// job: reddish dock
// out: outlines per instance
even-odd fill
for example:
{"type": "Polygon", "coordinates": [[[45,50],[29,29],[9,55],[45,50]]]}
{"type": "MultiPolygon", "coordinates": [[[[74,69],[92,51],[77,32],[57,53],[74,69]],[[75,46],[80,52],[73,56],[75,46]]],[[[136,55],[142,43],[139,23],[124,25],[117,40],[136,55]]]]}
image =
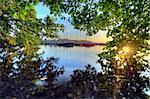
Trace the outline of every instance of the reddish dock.
{"type": "Polygon", "coordinates": [[[96,45],[97,44],[80,44],[80,46],[88,47],[92,47],[96,45]]]}

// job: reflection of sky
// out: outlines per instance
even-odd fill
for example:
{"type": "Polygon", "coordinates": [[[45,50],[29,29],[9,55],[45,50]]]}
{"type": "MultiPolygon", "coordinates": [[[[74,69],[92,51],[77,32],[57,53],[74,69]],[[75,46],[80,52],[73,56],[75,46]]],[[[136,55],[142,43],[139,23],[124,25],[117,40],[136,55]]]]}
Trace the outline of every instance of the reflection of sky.
{"type": "MultiPolygon", "coordinates": [[[[66,20],[61,20],[59,17],[58,20],[55,22],[59,23],[64,24],[65,28],[65,32],[64,33],[60,32],[58,33],[60,37],[61,38],[65,39],[70,38],[68,39],[83,40],[88,40],[98,42],[107,42],[105,41],[109,39],[106,39],[106,31],[100,31],[95,35],[91,36],[87,36],[85,32],[77,30],[78,29],[74,29],[74,27],[66,20]]],[[[50,13],[49,8],[45,6],[44,7],[41,3],[39,4],[35,7],[37,11],[37,18],[42,19],[46,17],[47,15],[51,15],[48,13],[50,13]]],[[[70,17],[68,15],[64,14],[66,17],[70,17]]]]}
{"type": "Polygon", "coordinates": [[[67,77],[68,77],[70,73],[71,74],[73,70],[78,69],[85,69],[85,65],[90,64],[93,66],[99,71],[101,70],[100,65],[95,62],[99,59],[98,58],[97,54],[99,54],[102,50],[103,47],[97,46],[88,48],[84,47],[74,47],[68,48],[62,47],[46,46],[41,46],[41,48],[40,52],[44,51],[45,52],[43,56],[45,58],[53,57],[54,56],[55,58],[59,58],[59,60],[57,64],[56,65],[60,67],[64,66],[65,70],[65,72],[64,76],[67,77]]]}
{"type": "MultiPolygon", "coordinates": [[[[93,66],[94,66],[98,69],[96,70],[100,70],[100,68],[99,64],[96,64],[96,62],[98,58],[97,54],[102,51],[101,48],[96,47],[86,48],[81,47],[67,48],[59,47],[61,48],[56,47],[52,47],[48,46],[44,47],[45,46],[40,46],[42,47],[41,51],[45,51],[44,57],[47,58],[53,56],[60,58],[58,62],[57,66],[64,66],[66,71],[65,72],[65,76],[69,76],[68,74],[72,73],[73,70],[78,69],[84,69],[85,67],[85,65],[90,64],[93,66]]],[[[92,36],[86,36],[86,33],[73,28],[73,26],[66,20],[61,20],[60,18],[55,22],[59,23],[64,24],[65,28],[65,32],[63,33],[61,32],[57,33],[61,36],[59,37],[62,38],[67,39],[65,38],[80,40],[88,40],[98,42],[105,42],[110,39],[107,39],[106,36],[106,31],[100,31],[96,34],[92,36]]],[[[49,8],[44,6],[41,3],[36,6],[37,14],[37,18],[42,19],[46,17],[47,15],[51,15],[48,13],[50,13],[49,8]]],[[[150,90],[146,92],[149,96],[150,94],[150,90]]],[[[66,15],[64,15],[68,17],[70,16],[66,15]]],[[[150,44],[150,40],[148,43],[150,44]]],[[[149,72],[148,75],[149,77],[149,72]]]]}

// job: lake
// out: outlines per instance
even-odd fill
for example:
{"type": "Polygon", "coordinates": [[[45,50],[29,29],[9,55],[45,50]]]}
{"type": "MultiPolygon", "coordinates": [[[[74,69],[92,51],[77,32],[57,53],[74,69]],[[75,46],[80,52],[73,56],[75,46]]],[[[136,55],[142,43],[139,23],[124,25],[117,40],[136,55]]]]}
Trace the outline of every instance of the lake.
{"type": "MultiPolygon", "coordinates": [[[[81,47],[77,46],[73,47],[65,47],[51,46],[47,46],[49,45],[45,46],[46,45],[40,46],[41,49],[39,51],[41,54],[44,50],[45,54],[44,52],[43,56],[45,59],[51,57],[59,58],[59,60],[57,64],[55,65],[59,67],[65,66],[64,67],[65,71],[63,75],[59,77],[59,80],[62,81],[62,80],[65,81],[69,80],[70,76],[73,72],[73,70],[78,69],[85,69],[85,66],[88,64],[90,64],[96,68],[98,72],[101,71],[101,67],[100,64],[96,63],[99,58],[98,55],[98,54],[103,51],[101,50],[105,47],[103,46],[86,47],[81,47]]],[[[148,72],[144,72],[146,73],[142,73],[146,76],[150,76],[150,73],[148,72]]],[[[150,95],[150,90],[144,92],[149,95],[150,95]]],[[[146,59],[150,59],[150,56],[149,56],[147,57],[146,58],[146,59]]]]}
{"type": "Polygon", "coordinates": [[[54,46],[50,46],[46,45],[48,46],[42,45],[44,46],[40,46],[40,48],[41,48],[39,52],[40,52],[40,53],[44,51],[45,53],[44,52],[43,56],[45,59],[51,57],[59,58],[58,62],[57,62],[56,66],[60,67],[64,66],[65,71],[63,77],[60,78],[67,79],[68,79],[71,73],[72,75],[73,71],[73,70],[78,69],[85,69],[85,66],[88,64],[92,65],[94,67],[99,71],[101,70],[101,68],[100,64],[96,63],[99,58],[98,55],[98,54],[103,51],[102,50],[104,46],[85,47],[76,46],[74,47],[62,47],[54,46]]]}

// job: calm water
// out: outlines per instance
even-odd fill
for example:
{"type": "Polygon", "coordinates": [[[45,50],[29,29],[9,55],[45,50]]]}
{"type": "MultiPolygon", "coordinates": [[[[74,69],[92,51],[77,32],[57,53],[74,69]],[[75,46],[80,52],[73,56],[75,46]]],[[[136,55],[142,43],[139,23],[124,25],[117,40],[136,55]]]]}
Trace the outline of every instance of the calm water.
{"type": "MultiPolygon", "coordinates": [[[[91,64],[93,66],[98,70],[96,71],[101,71],[101,67],[100,64],[96,63],[96,61],[100,58],[97,56],[101,51],[102,53],[102,50],[104,46],[87,47],[72,47],[68,48],[62,47],[50,46],[46,46],[42,45],[44,46],[40,46],[41,48],[39,52],[40,52],[40,53],[44,51],[45,53],[44,52],[43,56],[45,59],[51,57],[59,58],[59,60],[57,64],[55,65],[59,67],[65,66],[64,67],[65,70],[64,75],[60,76],[59,80],[69,80],[70,74],[74,73],[73,72],[73,70],[78,69],[85,69],[85,67],[87,64],[91,64]]],[[[145,73],[147,72],[143,73],[145,76],[149,76],[150,78],[150,74],[149,72],[145,73]]],[[[149,95],[150,95],[150,90],[144,92],[149,95]]],[[[149,56],[147,57],[146,58],[146,59],[150,59],[150,56],[149,56]]]]}
{"type": "Polygon", "coordinates": [[[44,46],[40,46],[41,48],[40,52],[46,52],[43,55],[43,56],[45,59],[51,57],[59,58],[59,60],[57,64],[55,65],[59,67],[60,67],[64,66],[65,72],[63,76],[63,78],[69,78],[69,75],[72,74],[73,70],[78,69],[85,69],[85,67],[87,64],[91,64],[93,66],[99,71],[101,70],[100,64],[96,63],[99,58],[98,55],[101,51],[102,53],[103,46],[86,47],[71,47],[67,48],[63,47],[50,46],[46,46],[42,45],[44,46]]]}

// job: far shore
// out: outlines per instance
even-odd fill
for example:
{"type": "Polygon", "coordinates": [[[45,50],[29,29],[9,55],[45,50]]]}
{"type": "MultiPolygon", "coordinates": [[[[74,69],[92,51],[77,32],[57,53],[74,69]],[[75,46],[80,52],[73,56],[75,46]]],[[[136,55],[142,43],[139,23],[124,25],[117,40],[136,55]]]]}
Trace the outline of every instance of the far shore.
{"type": "Polygon", "coordinates": [[[97,45],[102,46],[106,45],[106,43],[99,43],[86,40],[73,40],[63,39],[60,39],[56,40],[44,40],[45,45],[56,46],[70,47],[79,46],[84,47],[88,47],[99,46],[97,45]]]}

